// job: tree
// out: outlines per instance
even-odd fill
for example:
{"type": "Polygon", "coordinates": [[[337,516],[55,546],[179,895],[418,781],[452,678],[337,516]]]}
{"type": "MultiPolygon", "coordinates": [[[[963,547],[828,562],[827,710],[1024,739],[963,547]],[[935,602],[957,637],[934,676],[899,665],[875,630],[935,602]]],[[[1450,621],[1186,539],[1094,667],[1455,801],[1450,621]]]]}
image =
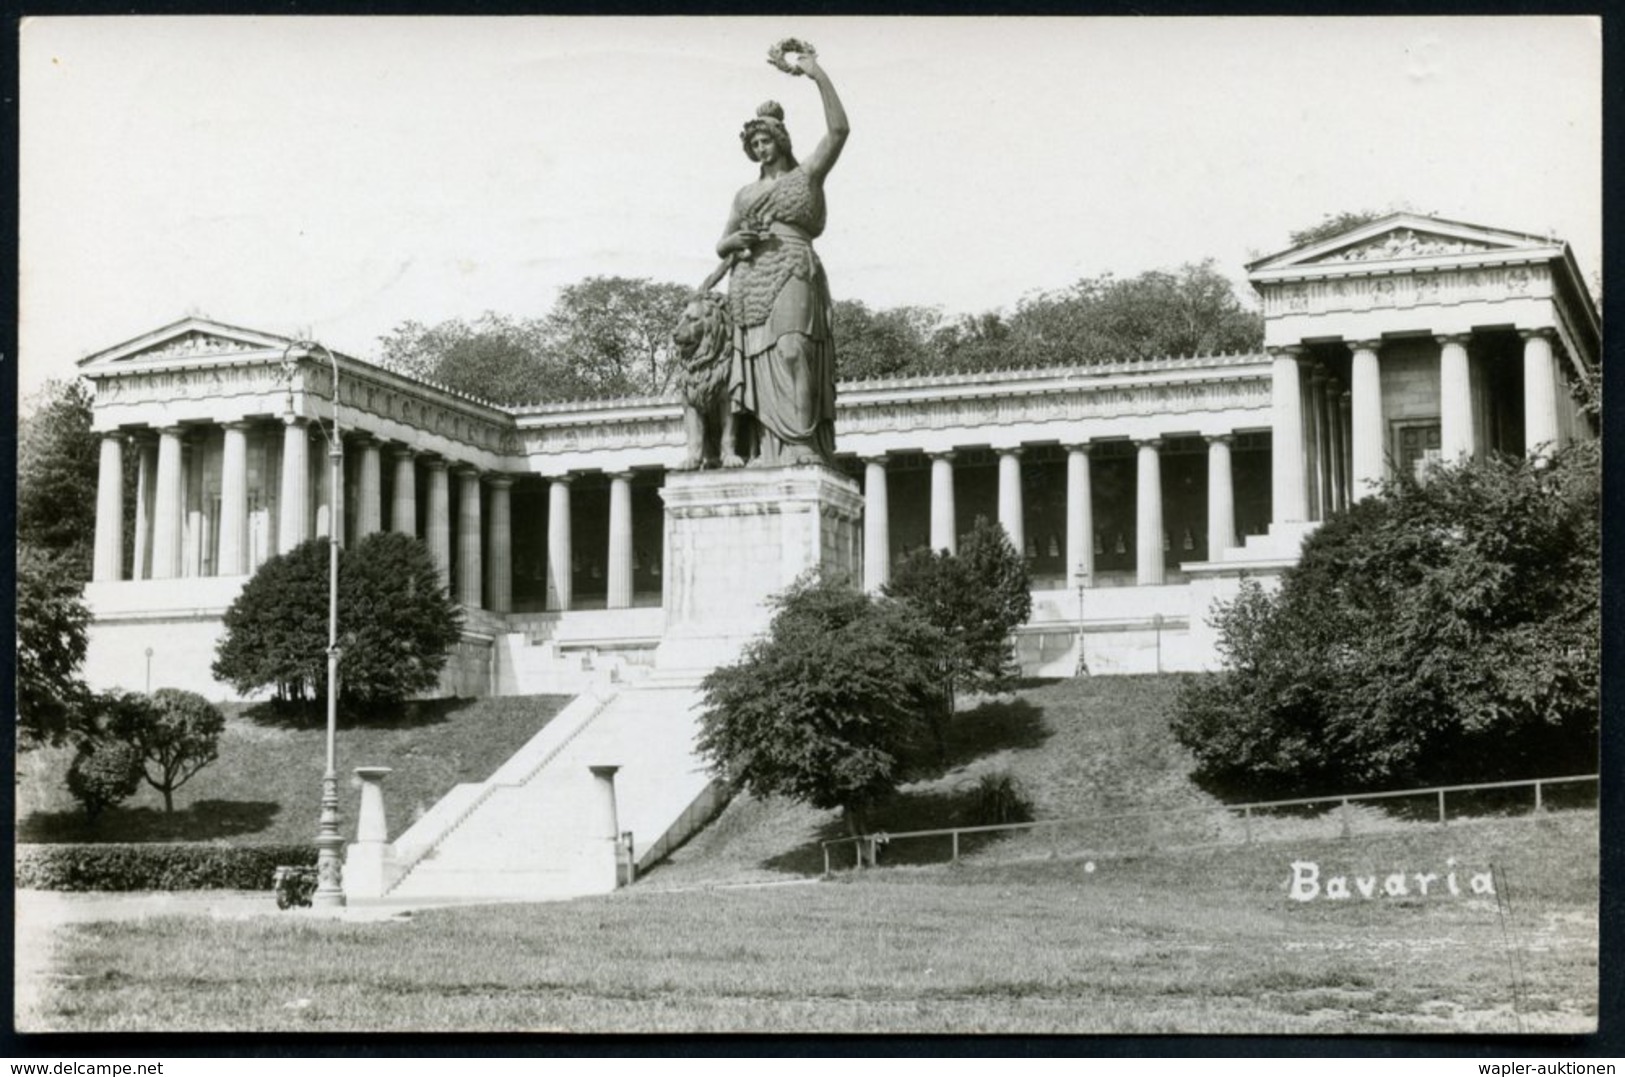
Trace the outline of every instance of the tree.
{"type": "Polygon", "coordinates": [[[31,411],[18,425],[17,542],[65,556],[55,564],[77,583],[88,579],[94,534],[99,466],[99,437],[92,431],[91,396],[82,382],[51,381],[33,398],[31,411]]]}
{"type": "Polygon", "coordinates": [[[875,311],[858,300],[839,300],[834,303],[834,333],[840,377],[844,379],[863,379],[893,377],[924,372],[931,367],[931,341],[941,322],[940,312],[930,308],[908,306],[875,311]]]}
{"type": "MultiPolygon", "coordinates": [[[[367,707],[395,702],[433,687],[460,632],[461,615],[422,541],[393,532],[380,532],[341,551],[339,579],[340,681],[344,703],[367,707]]],[[[326,696],[329,593],[329,542],[319,537],[263,564],[224,616],[225,634],[217,649],[213,674],[245,694],[270,689],[279,701],[300,703],[326,696]]]]}
{"type": "Polygon", "coordinates": [[[455,318],[430,327],[414,321],[404,322],[380,340],[379,363],[386,368],[497,404],[517,405],[578,395],[586,386],[557,368],[548,350],[545,326],[538,320],[518,320],[488,311],[472,323],[455,318]]]}
{"type": "Polygon", "coordinates": [[[930,714],[939,697],[936,676],[941,634],[909,604],[866,595],[838,581],[807,577],[774,599],[775,612],[768,635],[749,644],[739,662],[713,671],[705,680],[699,751],[731,786],[761,796],[784,796],[823,809],[840,808],[850,834],[866,832],[866,813],[893,792],[929,734],[930,714]]]}
{"type": "Polygon", "coordinates": [[[593,276],[562,289],[546,322],[549,344],[555,355],[582,378],[591,392],[600,396],[662,393],[671,382],[675,352],[670,336],[694,289],[640,278],[593,276]]]}
{"type": "Polygon", "coordinates": [[[70,792],[81,805],[93,823],[106,808],[119,804],[133,794],[139,786],[142,776],[141,760],[138,752],[132,746],[115,741],[101,741],[80,748],[73,759],[66,780],[70,792]]]}
{"type": "Polygon", "coordinates": [[[1340,789],[1525,778],[1594,768],[1598,729],[1600,643],[1599,451],[1593,442],[1568,449],[1549,463],[1503,456],[1433,470],[1423,483],[1404,476],[1322,525],[1305,544],[1301,563],[1286,574],[1276,595],[1251,584],[1217,619],[1227,670],[1189,682],[1175,709],[1174,730],[1197,757],[1199,778],[1221,788],[1271,795],[1311,794],[1340,789]]]}
{"type": "Polygon", "coordinates": [[[883,589],[885,595],[911,603],[944,635],[944,648],[940,656],[943,689],[947,700],[943,715],[952,715],[957,694],[962,690],[997,691],[1009,687],[1018,675],[1011,633],[1031,616],[1030,577],[1021,553],[1016,550],[1002,526],[978,516],[970,533],[960,540],[958,554],[920,549],[906,558],[883,589]]]}
{"type": "Polygon", "coordinates": [[[20,746],[26,750],[44,744],[60,744],[79,719],[89,695],[77,672],[85,657],[90,614],[80,597],[81,586],[72,567],[79,563],[72,552],[52,552],[32,544],[22,544],[17,547],[15,606],[17,639],[16,710],[20,746]]]}
{"type": "Polygon", "coordinates": [[[1010,324],[1016,343],[1013,358],[1020,366],[1041,366],[1129,362],[1169,357],[1254,351],[1263,344],[1263,320],[1260,312],[1243,304],[1231,283],[1210,260],[1180,266],[1177,270],[1153,270],[1123,281],[1109,274],[1080,280],[1065,290],[1037,294],[1022,300],[1010,324]]]}
{"type": "Polygon", "coordinates": [[[138,703],[127,696],[116,698],[106,725],[106,737],[133,746],[141,760],[143,779],[163,795],[166,814],[173,811],[173,793],[218,756],[218,742],[225,725],[222,713],[199,694],[163,687],[138,703]]]}

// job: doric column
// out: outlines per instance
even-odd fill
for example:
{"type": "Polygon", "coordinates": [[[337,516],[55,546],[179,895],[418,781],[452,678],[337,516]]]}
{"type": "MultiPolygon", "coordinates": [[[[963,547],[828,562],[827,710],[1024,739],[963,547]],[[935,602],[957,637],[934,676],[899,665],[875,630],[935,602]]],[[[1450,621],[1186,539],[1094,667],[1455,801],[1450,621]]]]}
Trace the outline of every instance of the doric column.
{"type": "Polygon", "coordinates": [[[248,424],[241,422],[224,423],[218,558],[216,574],[222,576],[239,576],[247,573],[248,479],[247,438],[248,424]]]}
{"type": "Polygon", "coordinates": [[[481,608],[483,595],[482,564],[481,494],[479,473],[473,467],[458,468],[459,483],[457,555],[458,601],[463,605],[473,608],[481,608]]]}
{"type": "Polygon", "coordinates": [[[416,488],[415,465],[416,451],[408,447],[401,447],[393,450],[394,460],[394,481],[393,485],[390,529],[395,532],[412,536],[416,535],[416,488]]]}
{"type": "Polygon", "coordinates": [[[1342,476],[1342,506],[1345,510],[1350,507],[1355,499],[1354,484],[1352,476],[1352,420],[1351,415],[1352,395],[1347,389],[1339,394],[1338,402],[1339,426],[1341,442],[1342,476]]]}
{"type": "Polygon", "coordinates": [[[1471,334],[1440,335],[1440,434],[1441,458],[1446,462],[1454,462],[1474,454],[1473,408],[1467,347],[1471,334]]]}
{"type": "Polygon", "coordinates": [[[887,482],[886,455],[881,455],[865,458],[864,505],[864,586],[867,591],[876,592],[889,582],[890,558],[889,519],[889,498],[887,482]]]}
{"type": "Polygon", "coordinates": [[[157,444],[142,436],[136,443],[137,459],[137,485],[134,528],[134,550],[132,579],[146,579],[151,577],[151,566],[154,486],[155,482],[157,444]]]}
{"type": "Polygon", "coordinates": [[[156,579],[171,579],[180,577],[182,564],[181,525],[183,485],[181,427],[167,427],[159,431],[157,479],[154,501],[154,527],[152,577],[156,579]]]}
{"type": "Polygon", "coordinates": [[[446,459],[438,457],[427,459],[427,492],[425,540],[444,585],[451,590],[450,508],[449,484],[446,459]]]}
{"type": "Polygon", "coordinates": [[[333,508],[335,501],[331,471],[332,465],[329,455],[330,446],[324,438],[315,440],[313,456],[314,478],[313,486],[314,496],[312,511],[315,537],[326,537],[343,532],[334,531],[335,523],[333,508]]]}
{"type": "Polygon", "coordinates": [[[1224,550],[1235,547],[1234,499],[1231,449],[1232,436],[1227,434],[1207,436],[1208,455],[1208,560],[1220,560],[1224,550]]]}
{"type": "Polygon", "coordinates": [[[1136,557],[1137,583],[1143,585],[1162,584],[1165,580],[1163,540],[1163,513],[1159,450],[1162,443],[1157,438],[1135,441],[1138,450],[1137,467],[1137,496],[1136,557]]]}
{"type": "Polygon", "coordinates": [[[204,509],[204,470],[205,446],[201,435],[183,443],[182,459],[183,463],[183,558],[182,577],[197,577],[202,575],[203,559],[203,540],[206,527],[204,509]]]}
{"type": "Polygon", "coordinates": [[[285,419],[282,462],[278,540],[278,552],[286,554],[309,537],[309,437],[304,419],[292,417],[285,419]]]}
{"type": "Polygon", "coordinates": [[[492,591],[487,609],[500,615],[513,610],[513,479],[503,474],[493,474],[486,485],[491,493],[491,509],[487,514],[491,528],[486,535],[486,590],[492,591]]]}
{"type": "Polygon", "coordinates": [[[512,552],[511,489],[514,479],[505,475],[493,475],[489,480],[489,533],[487,537],[486,575],[490,594],[488,608],[496,613],[507,613],[512,611],[512,552]]]}
{"type": "Polygon", "coordinates": [[[1303,359],[1300,363],[1300,380],[1305,448],[1304,456],[1305,476],[1305,502],[1306,520],[1316,520],[1321,518],[1319,493],[1320,487],[1320,442],[1319,412],[1316,403],[1316,389],[1313,363],[1303,359]]]}
{"type": "Polygon", "coordinates": [[[1020,459],[1021,447],[1005,447],[996,449],[998,456],[998,519],[1016,550],[1018,556],[1025,556],[1025,544],[1020,459]]]}
{"type": "Polygon", "coordinates": [[[632,603],[633,551],[633,535],[631,485],[631,472],[611,474],[610,481],[608,546],[606,593],[607,608],[629,608],[632,603]]]}
{"type": "Polygon", "coordinates": [[[571,477],[566,475],[553,478],[549,481],[549,505],[547,547],[547,605],[550,610],[565,611],[571,609],[572,593],[571,507],[571,477]]]}
{"type": "Polygon", "coordinates": [[[1094,573],[1094,553],[1092,507],[1092,490],[1088,444],[1067,445],[1066,532],[1066,567],[1069,583],[1076,587],[1080,578],[1092,584],[1094,573]]]}
{"type": "Polygon", "coordinates": [[[368,435],[360,435],[357,439],[360,451],[355,513],[355,536],[357,540],[382,530],[382,507],[381,453],[379,443],[368,435]]]}
{"type": "Polygon", "coordinates": [[[1351,460],[1352,500],[1359,500],[1373,492],[1384,475],[1384,446],[1385,438],[1380,371],[1378,356],[1379,340],[1367,340],[1352,343],[1351,378],[1351,460]]]}
{"type": "Polygon", "coordinates": [[[1272,517],[1275,523],[1295,523],[1307,520],[1305,498],[1305,445],[1298,357],[1303,349],[1288,347],[1272,349],[1272,517]]]}
{"type": "Polygon", "coordinates": [[[954,494],[953,453],[949,452],[931,453],[930,522],[930,543],[933,551],[956,552],[957,546],[956,512],[954,494]]]}
{"type": "Polygon", "coordinates": [[[117,431],[102,434],[100,445],[94,540],[93,579],[97,581],[117,581],[122,576],[123,439],[117,431]]]}
{"type": "Polygon", "coordinates": [[[1341,511],[1347,507],[1346,486],[1346,464],[1342,401],[1343,393],[1338,379],[1329,377],[1327,381],[1326,412],[1328,433],[1327,442],[1330,476],[1329,496],[1332,511],[1341,511]]]}
{"type": "Polygon", "coordinates": [[[1539,451],[1549,453],[1559,447],[1559,431],[1557,407],[1557,378],[1549,329],[1519,330],[1524,343],[1523,355],[1524,417],[1526,454],[1534,455],[1539,451]]]}

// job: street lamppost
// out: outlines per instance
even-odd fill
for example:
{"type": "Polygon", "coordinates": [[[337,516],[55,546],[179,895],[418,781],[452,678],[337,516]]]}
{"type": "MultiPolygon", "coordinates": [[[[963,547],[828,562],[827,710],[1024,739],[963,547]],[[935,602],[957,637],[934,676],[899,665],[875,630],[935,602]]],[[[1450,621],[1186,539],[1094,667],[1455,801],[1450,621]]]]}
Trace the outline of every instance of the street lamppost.
{"type": "Polygon", "coordinates": [[[1084,602],[1086,589],[1090,582],[1090,576],[1081,562],[1076,569],[1077,609],[1077,656],[1074,676],[1089,675],[1085,652],[1084,602]]]}
{"type": "Polygon", "coordinates": [[[331,472],[329,521],[329,615],[325,770],[323,775],[318,832],[315,842],[318,851],[317,888],[313,896],[315,907],[339,907],[345,904],[342,882],[342,836],[339,830],[340,819],[336,767],[336,719],[340,649],[338,643],[338,579],[340,546],[342,539],[343,457],[338,404],[339,369],[335,355],[324,345],[311,339],[289,342],[283,353],[283,365],[290,379],[290,407],[292,378],[297,369],[296,350],[306,354],[318,349],[325,356],[331,368],[331,420],[325,432],[331,472]]]}

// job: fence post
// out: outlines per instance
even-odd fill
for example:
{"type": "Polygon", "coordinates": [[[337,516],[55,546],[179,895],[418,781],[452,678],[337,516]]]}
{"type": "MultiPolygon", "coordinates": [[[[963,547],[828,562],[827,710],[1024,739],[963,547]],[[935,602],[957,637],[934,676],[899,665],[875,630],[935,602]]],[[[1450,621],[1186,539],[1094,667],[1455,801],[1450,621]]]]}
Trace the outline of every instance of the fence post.
{"type": "Polygon", "coordinates": [[[1442,788],[1438,790],[1438,821],[1441,826],[1446,825],[1446,797],[1445,790],[1442,788]]]}
{"type": "Polygon", "coordinates": [[[1345,798],[1341,802],[1340,812],[1341,824],[1341,838],[1345,840],[1351,838],[1352,834],[1349,800],[1345,798]]]}
{"type": "Polygon", "coordinates": [[[951,834],[952,840],[952,861],[957,863],[959,859],[959,832],[956,828],[951,834]]]}
{"type": "Polygon", "coordinates": [[[1251,806],[1243,808],[1244,840],[1244,844],[1250,845],[1252,841],[1251,814],[1251,806]]]}
{"type": "Polygon", "coordinates": [[[831,861],[829,845],[825,842],[823,845],[824,867],[824,877],[827,878],[831,876],[831,861]]]}
{"type": "Polygon", "coordinates": [[[1538,779],[1534,784],[1535,794],[1535,813],[1539,814],[1543,812],[1543,804],[1542,783],[1538,779]]]}

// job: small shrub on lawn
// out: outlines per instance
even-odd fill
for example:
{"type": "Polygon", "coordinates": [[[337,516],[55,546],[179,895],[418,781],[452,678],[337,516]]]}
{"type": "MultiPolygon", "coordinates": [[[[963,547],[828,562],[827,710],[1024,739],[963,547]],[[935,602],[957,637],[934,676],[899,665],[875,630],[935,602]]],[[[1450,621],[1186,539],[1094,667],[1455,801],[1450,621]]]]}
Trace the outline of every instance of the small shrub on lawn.
{"type": "Polygon", "coordinates": [[[22,845],[16,852],[16,888],[67,891],[118,891],[223,889],[271,890],[276,867],[283,865],[302,866],[315,864],[317,850],[310,844],[291,845],[157,844],[132,844],[22,845]]]}
{"type": "Polygon", "coordinates": [[[67,774],[66,783],[69,790],[80,803],[93,822],[105,808],[117,805],[132,795],[140,785],[142,757],[137,749],[126,743],[110,740],[91,740],[80,747],[67,774]]]}
{"type": "Polygon", "coordinates": [[[1033,821],[1034,816],[1033,807],[1019,781],[1006,770],[982,775],[976,787],[971,809],[972,825],[983,826],[1000,825],[1033,821]]]}

